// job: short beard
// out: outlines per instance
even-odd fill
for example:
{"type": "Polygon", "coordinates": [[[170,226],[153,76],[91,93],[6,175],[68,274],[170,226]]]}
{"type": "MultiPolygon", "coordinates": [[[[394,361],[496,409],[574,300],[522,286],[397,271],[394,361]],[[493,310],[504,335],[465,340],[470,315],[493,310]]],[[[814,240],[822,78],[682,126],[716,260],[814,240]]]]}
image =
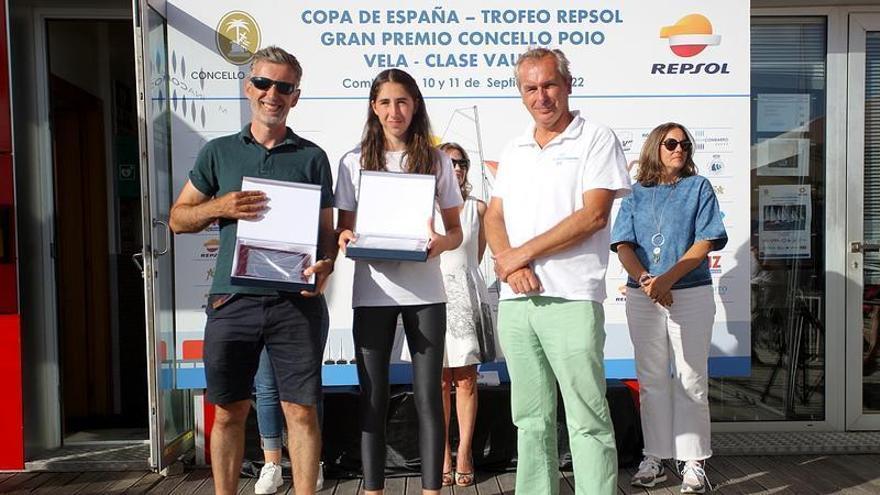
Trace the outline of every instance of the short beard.
{"type": "Polygon", "coordinates": [[[262,112],[260,101],[252,101],[251,106],[252,116],[258,120],[261,124],[272,127],[280,125],[286,125],[287,113],[282,116],[276,117],[269,116],[262,112]]]}
{"type": "Polygon", "coordinates": [[[256,114],[258,121],[263,124],[267,126],[271,126],[286,125],[286,121],[287,115],[284,115],[283,118],[279,117],[278,118],[274,117],[270,117],[260,114],[256,114]]]}

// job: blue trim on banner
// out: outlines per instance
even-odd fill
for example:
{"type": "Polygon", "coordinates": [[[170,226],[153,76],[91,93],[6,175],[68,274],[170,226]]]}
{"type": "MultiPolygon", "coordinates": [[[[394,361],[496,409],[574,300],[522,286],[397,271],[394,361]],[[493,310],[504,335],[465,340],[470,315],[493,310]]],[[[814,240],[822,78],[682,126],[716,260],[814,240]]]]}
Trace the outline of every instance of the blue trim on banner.
{"type": "MultiPolygon", "coordinates": [[[[719,356],[709,358],[709,371],[710,377],[748,377],[751,373],[751,358],[748,356],[719,356]]],[[[635,379],[635,363],[634,359],[606,359],[605,364],[606,378],[627,379],[635,379]]]]}
{"type": "MultiPolygon", "coordinates": [[[[168,390],[173,388],[173,377],[171,368],[166,368],[164,364],[160,370],[159,375],[159,386],[160,390],[168,390]]],[[[177,387],[180,388],[185,388],[183,387],[177,387]]]]}
{"type": "MultiPolygon", "coordinates": [[[[720,356],[709,358],[709,371],[711,377],[749,377],[751,370],[751,358],[747,356],[720,356]]],[[[322,366],[322,378],[324,386],[349,386],[358,384],[356,365],[352,364],[343,365],[328,365],[322,366]]],[[[177,388],[184,389],[204,389],[206,386],[203,366],[195,368],[190,367],[177,369],[177,388]]],[[[635,379],[635,363],[633,359],[605,359],[606,379],[635,379]]],[[[412,374],[411,365],[407,363],[395,363],[390,365],[390,372],[389,377],[391,384],[407,384],[412,382],[412,374]]],[[[505,362],[494,362],[480,365],[478,370],[497,372],[502,383],[510,380],[505,362]]],[[[170,370],[163,370],[162,377],[163,383],[170,383],[170,370]]]]}
{"type": "Polygon", "coordinates": [[[350,364],[345,364],[343,365],[326,365],[322,366],[322,381],[324,386],[351,385],[356,385],[358,382],[356,369],[356,365],[350,364]]]}
{"type": "MultiPolygon", "coordinates": [[[[569,95],[574,99],[600,99],[604,98],[613,99],[666,98],[751,98],[751,94],[635,94],[633,95],[569,95]]],[[[519,100],[522,96],[515,95],[488,95],[484,96],[474,95],[452,96],[424,96],[425,99],[432,100],[503,99],[515,99],[519,100]]],[[[217,96],[215,97],[180,97],[174,98],[158,97],[152,98],[152,101],[216,101],[234,100],[245,101],[246,97],[229,97],[217,96]]],[[[319,101],[328,100],[351,101],[359,101],[368,100],[367,96],[321,96],[309,97],[303,96],[298,100],[312,100],[319,101]]]]}
{"type": "MultiPolygon", "coordinates": [[[[356,364],[346,364],[344,365],[328,365],[322,366],[322,380],[324,386],[345,386],[358,384],[356,364]]],[[[411,365],[404,363],[394,363],[390,365],[389,374],[389,380],[391,384],[407,384],[412,382],[412,374],[411,365]]]]}
{"type": "Polygon", "coordinates": [[[498,373],[501,382],[509,382],[510,378],[507,367],[505,362],[492,362],[479,365],[478,368],[479,372],[493,371],[498,373]]]}
{"type": "Polygon", "coordinates": [[[719,356],[709,358],[709,373],[710,377],[747,377],[751,376],[751,356],[719,356]]]}
{"type": "Polygon", "coordinates": [[[203,367],[191,368],[178,368],[177,373],[177,388],[188,389],[202,389],[206,388],[206,380],[203,367]]]}

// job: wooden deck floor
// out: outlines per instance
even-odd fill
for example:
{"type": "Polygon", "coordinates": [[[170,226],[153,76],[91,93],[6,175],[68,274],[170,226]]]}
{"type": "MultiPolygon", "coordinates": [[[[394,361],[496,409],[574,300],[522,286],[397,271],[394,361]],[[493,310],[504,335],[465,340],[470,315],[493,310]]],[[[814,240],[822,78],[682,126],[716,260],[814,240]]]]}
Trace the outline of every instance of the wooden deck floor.
{"type": "MultiPolygon", "coordinates": [[[[854,455],[814,456],[717,456],[710,461],[707,471],[719,494],[804,494],[813,495],[836,494],[880,494],[880,455],[854,455]]],[[[36,473],[0,473],[0,493],[31,494],[158,494],[191,495],[214,494],[210,473],[207,469],[194,469],[180,475],[164,478],[154,473],[134,472],[36,473]]],[[[514,493],[514,473],[496,474],[478,473],[476,486],[466,488],[447,489],[443,494],[468,495],[497,495],[514,493]]],[[[649,491],[631,488],[628,481],[636,469],[626,468],[619,471],[619,494],[644,493],[669,495],[677,493],[680,480],[674,470],[665,484],[649,491]]],[[[354,495],[360,492],[360,479],[328,480],[319,495],[354,495]]],[[[419,493],[420,481],[417,477],[387,479],[386,495],[414,495],[419,493]]],[[[572,473],[560,473],[560,495],[574,495],[572,473]]],[[[253,494],[253,479],[241,479],[239,494],[253,494]]],[[[291,493],[289,480],[278,493],[291,493]]]]}

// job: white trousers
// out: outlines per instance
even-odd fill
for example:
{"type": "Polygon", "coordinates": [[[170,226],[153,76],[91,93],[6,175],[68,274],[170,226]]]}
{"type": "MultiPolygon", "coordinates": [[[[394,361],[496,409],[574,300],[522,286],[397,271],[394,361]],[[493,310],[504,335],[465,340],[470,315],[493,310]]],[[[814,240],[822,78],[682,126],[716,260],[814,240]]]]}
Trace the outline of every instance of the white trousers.
{"type": "Polygon", "coordinates": [[[626,312],[629,330],[635,353],[636,371],[640,386],[640,403],[641,421],[645,443],[644,454],[664,459],[672,458],[683,461],[711,458],[710,417],[708,398],[708,358],[715,313],[713,288],[709,285],[672,291],[673,303],[669,308],[653,303],[641,289],[627,288],[626,312]]]}

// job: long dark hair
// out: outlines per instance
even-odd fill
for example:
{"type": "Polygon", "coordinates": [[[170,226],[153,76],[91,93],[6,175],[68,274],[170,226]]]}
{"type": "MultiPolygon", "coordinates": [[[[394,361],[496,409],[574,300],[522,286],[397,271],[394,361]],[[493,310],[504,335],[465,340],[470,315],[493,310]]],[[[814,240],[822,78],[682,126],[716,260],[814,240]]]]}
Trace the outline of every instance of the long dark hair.
{"type": "Polygon", "coordinates": [[[680,129],[692,144],[691,150],[685,153],[686,159],[679,176],[684,177],[696,175],[697,171],[696,165],[693,159],[693,146],[694,140],[689,132],[683,125],[673,122],[667,122],[656,127],[650,132],[645,141],[640,154],[639,165],[635,180],[644,186],[652,186],[660,183],[665,169],[660,157],[660,146],[666,135],[673,129],[680,129]]]}
{"type": "Polygon", "coordinates": [[[399,83],[414,101],[415,109],[406,137],[406,149],[404,155],[404,169],[408,172],[424,174],[435,174],[438,169],[439,158],[432,144],[431,127],[421,92],[415,80],[406,72],[399,69],[388,69],[378,74],[373,81],[370,89],[368,113],[361,141],[361,166],[363,170],[386,171],[385,152],[385,137],[381,123],[371,108],[376,100],[383,83],[399,83]]]}
{"type": "Polygon", "coordinates": [[[463,199],[467,199],[472,189],[472,186],[469,182],[467,173],[470,166],[470,161],[467,153],[460,144],[453,142],[449,142],[439,145],[440,150],[448,153],[450,150],[454,150],[458,151],[467,164],[463,167],[464,169],[463,181],[460,185],[460,191],[463,199]]]}

